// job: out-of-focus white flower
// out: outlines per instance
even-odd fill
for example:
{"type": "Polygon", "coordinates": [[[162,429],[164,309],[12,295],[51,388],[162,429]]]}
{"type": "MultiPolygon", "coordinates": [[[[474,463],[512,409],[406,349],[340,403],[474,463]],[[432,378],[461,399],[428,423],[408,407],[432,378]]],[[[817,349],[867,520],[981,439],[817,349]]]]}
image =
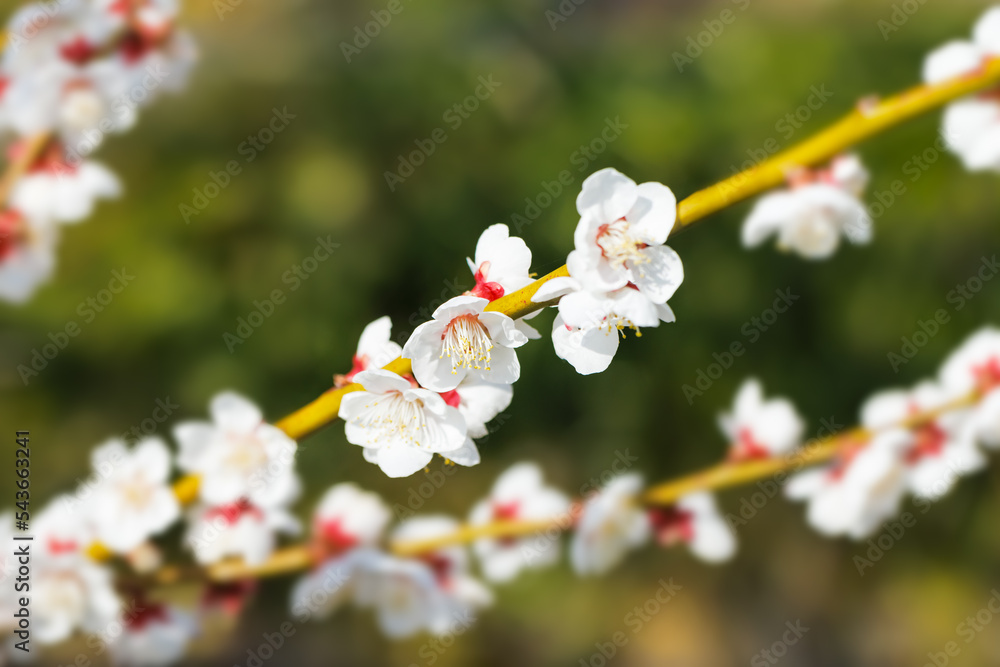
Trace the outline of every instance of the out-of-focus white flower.
{"type": "MultiPolygon", "coordinates": [[[[965,167],[971,171],[987,170],[1000,171],[1000,91],[994,90],[952,103],[945,111],[942,134],[949,147],[962,161],[965,167]]],[[[1000,57],[1000,7],[992,7],[982,16],[974,28],[972,41],[952,40],[929,54],[924,63],[923,76],[926,83],[935,84],[980,70],[989,59],[1000,57]]]]}
{"type": "Polygon", "coordinates": [[[362,371],[381,368],[401,355],[402,349],[398,344],[391,340],[391,321],[388,316],[384,316],[366,325],[359,340],[356,352],[353,358],[351,370],[346,374],[334,376],[334,386],[339,388],[354,382],[354,377],[362,371]]]}
{"type": "Polygon", "coordinates": [[[90,216],[98,199],[118,197],[122,191],[116,176],[101,164],[87,161],[75,166],[58,163],[51,163],[34,170],[16,182],[11,194],[11,207],[30,218],[62,223],[76,223],[90,216]]]}
{"type": "Polygon", "coordinates": [[[32,572],[31,609],[33,638],[43,644],[55,644],[68,638],[77,630],[88,632],[102,632],[117,618],[121,608],[121,603],[114,589],[112,571],[108,568],[96,564],[78,552],[60,555],[35,554],[32,561],[32,572]]]}
{"type": "Polygon", "coordinates": [[[244,498],[257,507],[281,506],[295,499],[299,491],[299,480],[294,469],[296,442],[275,426],[263,422],[261,411],[246,399],[232,392],[224,392],[214,397],[209,405],[212,422],[184,422],[174,427],[174,435],[179,444],[178,465],[181,469],[200,476],[199,493],[202,500],[209,506],[232,504],[244,498]]]}
{"type": "Polygon", "coordinates": [[[413,374],[421,386],[436,392],[446,392],[456,388],[467,376],[499,384],[512,384],[519,378],[520,368],[515,349],[528,341],[526,335],[518,330],[510,317],[499,312],[483,311],[489,300],[478,297],[462,295],[449,300],[434,311],[432,320],[417,327],[404,346],[402,356],[412,360],[413,374]]]}
{"type": "Polygon", "coordinates": [[[391,518],[390,510],[377,494],[364,491],[352,483],[341,483],[330,488],[322,497],[314,513],[312,523],[314,539],[326,553],[338,553],[362,546],[374,546],[380,539],[391,518]]]}
{"type": "Polygon", "coordinates": [[[185,541],[193,550],[196,560],[203,565],[217,562],[227,557],[239,557],[251,565],[263,563],[272,554],[278,533],[297,534],[301,528],[298,520],[282,507],[263,507],[254,505],[244,499],[233,503],[217,506],[200,506],[190,511],[185,541]]]}
{"type": "Polygon", "coordinates": [[[55,266],[55,248],[58,241],[57,228],[50,222],[25,218],[20,212],[9,209],[0,213],[0,299],[16,303],[23,303],[33,295],[37,288],[51,277],[55,266]]]}
{"type": "MultiPolygon", "coordinates": [[[[908,485],[915,495],[927,498],[937,498],[947,493],[959,477],[978,470],[986,465],[986,459],[974,443],[961,437],[969,417],[969,410],[951,410],[905,431],[910,435],[903,451],[903,461],[907,468],[908,485]]],[[[875,430],[895,427],[914,415],[948,405],[950,394],[937,383],[925,382],[908,391],[898,390],[881,392],[870,398],[862,408],[861,422],[864,427],[875,430]]]]}
{"type": "Polygon", "coordinates": [[[848,536],[854,539],[862,539],[873,533],[883,521],[897,515],[907,489],[907,469],[903,457],[911,441],[911,434],[900,428],[879,433],[867,445],[859,444],[845,452],[832,465],[803,472],[789,480],[785,490],[789,498],[808,501],[807,517],[810,524],[822,534],[830,536],[848,536]]]}
{"type": "MultiPolygon", "coordinates": [[[[544,485],[541,469],[533,463],[520,463],[510,468],[497,479],[489,497],[476,504],[469,515],[469,524],[481,525],[499,521],[522,521],[533,522],[559,518],[568,518],[570,500],[560,492],[544,485]]],[[[542,532],[531,536],[507,538],[486,538],[478,540],[472,546],[473,552],[479,557],[484,576],[491,581],[504,582],[512,580],[522,569],[544,567],[554,564],[559,558],[559,540],[542,532]]]]}
{"type": "Polygon", "coordinates": [[[713,495],[707,492],[698,492],[683,496],[671,507],[649,509],[649,515],[653,531],[660,545],[669,546],[680,542],[687,544],[692,553],[702,560],[713,563],[723,562],[730,559],[736,552],[736,541],[733,532],[719,513],[713,495]]]}
{"type": "Polygon", "coordinates": [[[123,622],[124,632],[110,644],[111,657],[115,665],[126,667],[139,667],[169,665],[178,661],[183,657],[188,644],[198,633],[198,625],[194,617],[171,606],[140,599],[135,605],[135,609],[123,622]]]}
{"type": "Polygon", "coordinates": [[[165,443],[157,437],[141,440],[130,452],[123,441],[111,440],[95,450],[91,457],[95,473],[104,475],[88,502],[88,516],[94,526],[96,539],[115,553],[125,554],[138,547],[148,539],[169,527],[180,516],[180,506],[168,482],[170,474],[170,453],[165,443]],[[104,476],[105,469],[111,471],[104,476]]]}
{"type": "Polygon", "coordinates": [[[944,361],[940,373],[940,379],[943,386],[950,392],[958,396],[964,395],[976,390],[987,394],[1000,386],[1000,330],[993,327],[985,327],[971,336],[944,361]]]}
{"type": "MultiPolygon", "coordinates": [[[[683,269],[680,258],[672,249],[664,245],[676,219],[676,199],[670,189],[660,183],[650,182],[639,185],[616,170],[607,168],[594,173],[585,180],[577,200],[577,208],[581,218],[574,235],[575,248],[566,261],[569,272],[587,291],[597,293],[610,292],[631,285],[644,297],[654,304],[665,304],[683,281],[683,269]]],[[[565,321],[575,324],[572,318],[563,313],[565,321]]]]}
{"type": "MultiPolygon", "coordinates": [[[[17,576],[17,572],[19,563],[14,548],[6,548],[0,551],[0,619],[0,631],[6,635],[6,631],[14,627],[13,615],[20,607],[18,600],[20,596],[15,589],[13,577],[17,576]]],[[[14,532],[15,518],[13,510],[0,513],[0,539],[4,545],[15,545],[14,537],[18,535],[14,532]]]]}
{"type": "Polygon", "coordinates": [[[1000,389],[996,389],[990,393],[977,405],[969,419],[963,437],[969,442],[976,442],[983,446],[993,449],[1000,448],[1000,389]]]}
{"type": "Polygon", "coordinates": [[[354,596],[357,577],[367,567],[384,557],[378,550],[360,547],[345,552],[327,560],[297,581],[291,590],[290,599],[291,612],[298,618],[323,620],[354,596]]]}
{"type": "Polygon", "coordinates": [[[608,571],[620,562],[628,551],[647,543],[651,533],[651,524],[646,511],[638,502],[638,497],[643,485],[642,478],[637,473],[618,476],[585,502],[571,542],[570,553],[572,566],[579,575],[600,574],[608,571]]]}
{"type": "Polygon", "coordinates": [[[773,234],[777,234],[779,248],[795,252],[808,259],[827,259],[835,253],[843,236],[855,244],[869,243],[872,236],[872,221],[860,197],[870,176],[856,156],[848,155],[835,159],[827,170],[800,170],[790,180],[791,188],[764,196],[757,203],[744,224],[742,231],[743,244],[747,247],[757,247],[773,234]]]}
{"type": "MultiPolygon", "coordinates": [[[[466,627],[475,610],[493,603],[492,592],[468,573],[469,557],[464,546],[454,545],[406,559],[383,555],[367,563],[357,578],[355,600],[359,605],[375,607],[380,627],[387,636],[395,638],[409,636],[421,630],[442,634],[466,627]]],[[[458,528],[458,522],[443,516],[415,517],[402,523],[393,533],[392,541],[403,541],[432,539],[452,532],[458,528]]]]}
{"type": "Polygon", "coordinates": [[[366,460],[376,463],[390,478],[407,476],[426,466],[436,453],[445,454],[459,450],[467,443],[466,423],[458,410],[450,407],[440,395],[432,391],[412,386],[409,381],[389,371],[375,369],[359,373],[353,380],[363,386],[364,390],[350,393],[343,397],[338,414],[345,423],[345,431],[348,442],[364,447],[366,460]]]}
{"type": "Polygon", "coordinates": [[[720,415],[719,426],[731,443],[730,459],[743,460],[758,458],[767,458],[788,452],[800,444],[806,426],[792,403],[786,399],[765,400],[762,385],[755,378],[744,382],[736,396],[732,412],[720,415]]]}
{"type": "Polygon", "coordinates": [[[36,515],[32,515],[31,530],[34,536],[34,542],[45,556],[54,557],[80,555],[95,539],[93,525],[89,518],[86,498],[64,494],[54,498],[36,515]]]}

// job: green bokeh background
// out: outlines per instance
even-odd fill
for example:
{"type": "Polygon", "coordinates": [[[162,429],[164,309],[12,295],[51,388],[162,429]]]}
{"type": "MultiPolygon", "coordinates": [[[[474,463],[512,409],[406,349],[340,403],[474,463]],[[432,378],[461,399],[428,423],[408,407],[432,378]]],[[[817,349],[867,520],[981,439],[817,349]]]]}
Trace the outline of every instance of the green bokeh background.
{"type": "MultiPolygon", "coordinates": [[[[928,2],[886,39],[877,24],[894,13],[889,1],[753,0],[749,3],[586,0],[553,31],[546,16],[557,2],[402,0],[403,10],[348,64],[339,45],[388,3],[246,0],[220,18],[211,3],[187,3],[184,20],[196,34],[203,56],[185,95],[164,98],[143,112],[137,130],[108,140],[97,157],[120,175],[128,193],[63,235],[57,276],[25,307],[0,306],[0,421],[6,430],[31,429],[35,502],[70,488],[85,475],[92,446],[149,418],[159,398],[181,405],[172,420],[203,417],[211,395],[229,387],[254,398],[274,420],[324,392],[334,372],[345,372],[363,324],[390,313],[398,336],[451,285],[472,286],[465,263],[483,227],[507,221],[567,169],[574,184],[521,231],[540,275],[560,265],[571,247],[578,185],[593,170],[613,165],[639,181],[659,180],[682,197],[729,174],[772,137],[784,147],[831,122],[865,96],[915,84],[925,52],[949,39],[965,36],[987,2],[928,2]],[[26,388],[16,369],[72,319],[84,329],[26,388]],[[187,225],[178,208],[233,158],[243,171],[187,225]],[[231,354],[222,337],[276,288],[288,299],[231,354]],[[449,138],[392,192],[383,174],[440,126],[449,138]],[[124,266],[136,278],[92,323],[84,323],[76,309],[124,266]],[[275,106],[297,116],[251,164],[238,153],[240,143],[266,125],[275,106]],[[737,18],[681,73],[673,57],[727,8],[737,18]],[[502,86],[455,130],[441,117],[490,74],[502,86]],[[341,247],[293,292],[281,277],[328,236],[341,247]],[[629,127],[581,172],[572,154],[599,135],[608,117],[629,127]],[[814,85],[834,93],[789,139],[777,124],[806,101],[814,85]]],[[[746,376],[759,376],[769,392],[792,396],[815,432],[822,417],[851,425],[864,398],[878,388],[909,384],[929,375],[952,348],[982,324],[997,322],[1000,281],[990,282],[959,311],[946,296],[998,250],[996,175],[968,175],[952,156],[943,155],[912,183],[905,164],[935,143],[939,113],[871,141],[860,150],[873,172],[872,193],[903,179],[908,191],[878,219],[872,245],[844,248],[829,262],[809,263],[766,247],[747,253],[738,242],[747,203],[719,214],[671,243],[685,261],[686,281],[671,303],[679,321],[625,341],[609,372],[584,378],[554,356],[548,337],[521,349],[522,377],[502,424],[483,446],[483,465],[451,476],[421,510],[463,515],[507,465],[528,458],[542,464],[553,482],[570,493],[628,449],[648,480],[666,479],[715,462],[725,450],[715,420],[746,376]],[[692,405],[681,390],[734,341],[748,342],[741,329],[787,288],[801,298],[692,405]],[[952,318],[911,361],[894,372],[886,357],[941,307],[952,318]]],[[[990,626],[966,643],[955,627],[982,607],[998,586],[1000,480],[995,469],[969,480],[927,512],[863,578],[852,560],[868,546],[822,538],[805,525],[802,508],[774,499],[739,534],[740,554],[726,567],[705,566],[682,550],[643,549],[606,577],[580,580],[564,564],[497,589],[497,602],[435,662],[444,665],[578,665],[624,626],[624,617],[669,577],[684,587],[610,662],[617,665],[747,665],[799,618],[810,630],[779,662],[786,665],[922,665],[952,640],[962,648],[950,664],[980,665],[1000,663],[1000,635],[990,626]]],[[[326,622],[301,627],[270,664],[428,664],[423,637],[393,644],[380,636],[369,612],[344,610],[326,622]]],[[[425,476],[393,481],[365,462],[336,425],[300,442],[299,467],[307,488],[300,514],[332,483],[351,480],[402,504],[425,476]]],[[[267,582],[241,625],[228,632],[206,627],[191,662],[245,665],[247,648],[285,621],[288,579],[267,582]]],[[[734,512],[754,488],[722,493],[723,508],[734,512]]],[[[53,662],[71,660],[83,643],[50,653],[53,662]]],[[[535,320],[547,331],[551,313],[535,320]]]]}

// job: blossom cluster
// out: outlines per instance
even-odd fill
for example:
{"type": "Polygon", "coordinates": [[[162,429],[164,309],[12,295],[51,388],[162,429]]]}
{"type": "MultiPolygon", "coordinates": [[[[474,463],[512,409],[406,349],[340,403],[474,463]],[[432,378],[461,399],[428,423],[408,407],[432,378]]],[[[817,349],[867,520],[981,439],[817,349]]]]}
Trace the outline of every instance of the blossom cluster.
{"type": "Polygon", "coordinates": [[[8,22],[6,43],[0,61],[0,132],[13,137],[8,149],[13,179],[0,204],[0,299],[23,303],[53,274],[60,227],[89,218],[98,200],[119,196],[121,187],[117,177],[105,166],[88,158],[108,134],[123,133],[135,125],[140,110],[164,91],[178,90],[184,85],[197,53],[190,35],[176,27],[177,3],[173,0],[66,0],[31,4],[19,9],[8,22]]]}
{"type": "MultiPolygon", "coordinates": [[[[487,434],[486,423],[508,407],[521,372],[516,350],[541,335],[527,322],[539,310],[517,320],[489,308],[490,303],[531,284],[531,251],[522,239],[510,235],[507,225],[495,224],[483,232],[468,263],[476,284],[472,289],[445,302],[433,312],[431,320],[419,325],[401,348],[390,339],[391,322],[385,316],[369,324],[363,332],[350,372],[335,377],[338,388],[356,384],[361,389],[344,395],[339,410],[348,441],[363,448],[363,456],[392,477],[407,476],[427,466],[435,454],[465,467],[481,461],[474,439],[487,434]],[[400,356],[409,361],[412,372],[401,375],[381,367],[400,356]]],[[[682,263],[675,251],[664,245],[676,219],[676,200],[669,188],[658,183],[638,184],[614,169],[603,169],[586,179],[576,203],[580,218],[575,234],[575,248],[568,258],[568,275],[548,280],[533,296],[540,305],[558,299],[552,335],[556,353],[583,375],[606,370],[616,352],[622,331],[675,320],[667,302],[683,280],[682,263]]]]}
{"type": "MultiPolygon", "coordinates": [[[[58,643],[81,631],[105,639],[115,659],[121,664],[169,664],[179,659],[196,633],[200,614],[241,611],[254,589],[257,569],[276,557],[282,535],[295,536],[303,531],[291,508],[301,490],[295,467],[296,442],[264,419],[256,405],[229,391],[211,400],[209,421],[185,421],[173,427],[176,453],[160,438],[148,438],[131,447],[116,439],[98,446],[92,454],[92,474],[72,493],[55,499],[33,519],[33,637],[43,644],[58,643]],[[155,600],[149,584],[119,582],[108,558],[120,558],[138,576],[155,574],[164,563],[159,540],[179,522],[184,522],[183,540],[196,564],[209,569],[237,564],[240,575],[207,585],[197,610],[155,600]],[[175,470],[186,475],[171,487],[175,470]],[[195,480],[195,494],[182,489],[195,480]]],[[[396,639],[419,632],[444,633],[494,600],[489,584],[503,584],[526,572],[558,564],[565,540],[570,567],[581,576],[607,573],[631,551],[653,541],[665,547],[683,543],[700,560],[719,564],[736,552],[735,527],[707,488],[688,490],[665,505],[637,472],[625,472],[602,479],[604,485],[574,499],[547,484],[538,465],[523,461],[499,476],[487,496],[474,504],[463,521],[449,516],[408,514],[390,531],[391,507],[377,495],[348,482],[332,486],[317,503],[302,547],[311,567],[290,590],[290,612],[299,621],[324,618],[346,604],[372,610],[383,633],[396,639]]],[[[907,492],[932,501],[943,496],[960,477],[985,466],[984,448],[1000,448],[1000,329],[986,328],[971,337],[945,361],[937,378],[910,389],[877,393],[862,406],[860,430],[841,435],[833,463],[795,474],[785,485],[789,497],[808,501],[808,521],[825,535],[864,538],[897,512],[907,492]]],[[[719,416],[719,427],[729,445],[721,470],[768,460],[796,461],[809,446],[802,441],[807,425],[789,399],[766,397],[761,383],[751,378],[739,389],[731,410],[719,416]]],[[[386,372],[355,370],[339,380],[342,385],[367,374],[398,392],[399,397],[361,397],[364,401],[413,400],[457,410],[437,394],[386,372]]],[[[368,326],[354,361],[357,369],[394,353],[381,342],[389,324],[383,319],[368,326]]],[[[10,620],[17,603],[11,586],[0,592],[0,610],[10,620]]],[[[438,422],[425,421],[427,429],[455,429],[441,413],[430,411],[438,422]]],[[[14,556],[3,554],[0,567],[7,577],[15,570],[14,556]]],[[[3,516],[2,530],[11,532],[13,516],[3,516]]]]}

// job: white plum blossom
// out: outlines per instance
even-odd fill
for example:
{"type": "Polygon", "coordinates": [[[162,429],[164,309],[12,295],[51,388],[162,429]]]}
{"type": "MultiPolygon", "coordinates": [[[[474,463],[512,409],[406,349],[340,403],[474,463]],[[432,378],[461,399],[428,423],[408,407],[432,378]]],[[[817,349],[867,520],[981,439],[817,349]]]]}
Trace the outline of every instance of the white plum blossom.
{"type": "Polygon", "coordinates": [[[742,240],[745,247],[757,247],[773,234],[777,234],[779,248],[796,253],[808,259],[827,259],[835,253],[843,236],[856,245],[868,243],[872,236],[872,221],[864,204],[860,198],[870,176],[856,155],[845,155],[835,159],[827,169],[803,169],[790,176],[790,188],[766,195],[757,202],[742,228],[742,240]]]}
{"type": "Polygon", "coordinates": [[[17,211],[9,209],[0,213],[0,299],[15,303],[22,303],[30,299],[40,285],[51,277],[55,266],[55,250],[58,240],[58,230],[52,222],[29,219],[17,211]]]}
{"type": "Polygon", "coordinates": [[[348,373],[334,376],[334,386],[340,388],[352,383],[356,375],[365,370],[381,368],[401,356],[402,349],[398,344],[391,340],[391,321],[388,316],[384,316],[366,325],[359,340],[356,352],[352,361],[352,368],[348,373]]]}
{"type": "Polygon", "coordinates": [[[682,497],[672,506],[661,508],[652,508],[648,512],[653,531],[659,543],[664,546],[671,546],[677,543],[685,543],[693,554],[706,562],[717,563],[729,560],[736,553],[736,542],[734,533],[718,511],[714,496],[707,492],[696,492],[682,497]]]}
{"type": "Polygon", "coordinates": [[[667,304],[654,304],[632,287],[601,293],[586,292],[573,278],[556,278],[545,284],[535,295],[546,301],[548,296],[564,289],[572,290],[563,296],[559,304],[560,313],[554,319],[552,332],[553,346],[557,356],[569,362],[580,375],[588,375],[602,372],[608,368],[618,349],[620,338],[624,338],[626,330],[630,329],[641,337],[640,327],[656,327],[661,322],[670,323],[675,321],[674,313],[667,304]]]}
{"type": "Polygon", "coordinates": [[[17,181],[11,193],[10,206],[30,218],[62,223],[76,223],[90,216],[98,199],[120,197],[121,187],[117,178],[105,167],[98,163],[86,161],[76,166],[58,163],[36,169],[17,181]]]}
{"type": "Polygon", "coordinates": [[[619,563],[629,551],[647,543],[651,534],[651,523],[646,511],[639,503],[638,497],[644,482],[638,474],[627,474],[615,478],[586,501],[577,523],[570,547],[571,564],[579,575],[600,574],[607,572],[619,563]]]}
{"type": "Polygon", "coordinates": [[[346,550],[325,560],[295,583],[290,594],[290,609],[298,618],[323,620],[328,617],[354,596],[358,579],[365,576],[366,568],[374,567],[385,556],[378,550],[366,547],[359,547],[346,550]]]}
{"type": "Polygon", "coordinates": [[[513,320],[501,312],[483,311],[490,301],[479,297],[462,295],[452,298],[434,311],[432,320],[419,325],[404,346],[402,356],[411,360],[415,379],[423,387],[436,392],[446,392],[456,388],[467,376],[499,384],[512,384],[519,378],[520,368],[515,349],[528,342],[526,335],[517,329],[513,320]]]}
{"type": "Polygon", "coordinates": [[[122,623],[124,630],[110,645],[110,652],[114,665],[144,667],[160,666],[174,664],[183,657],[189,643],[198,633],[198,623],[194,617],[172,606],[140,599],[135,606],[135,611],[122,623]]]}
{"type": "Polygon", "coordinates": [[[97,564],[79,553],[55,556],[35,555],[32,565],[32,593],[31,597],[32,637],[42,644],[53,644],[66,640],[77,630],[88,632],[103,632],[118,616],[122,604],[114,588],[112,571],[107,567],[97,564]]]}
{"type": "Polygon", "coordinates": [[[911,435],[903,429],[892,429],[878,434],[867,443],[859,442],[846,449],[833,464],[801,473],[789,480],[785,488],[788,498],[808,501],[807,520],[818,532],[828,536],[846,536],[856,539],[866,538],[878,529],[883,521],[897,515],[907,490],[907,468],[903,459],[904,453],[911,443],[911,435]]]}
{"type": "MultiPolygon", "coordinates": [[[[508,226],[499,222],[487,228],[481,235],[477,243],[474,260],[467,258],[468,265],[474,277],[475,283],[474,287],[465,293],[492,301],[523,288],[532,283],[533,279],[530,274],[531,251],[520,237],[510,236],[508,226]]],[[[540,338],[540,334],[524,321],[535,316],[537,312],[516,321],[515,326],[530,339],[540,338]]]]}
{"type": "Polygon", "coordinates": [[[1000,329],[992,327],[985,327],[971,336],[955,351],[943,363],[940,373],[941,384],[951,393],[958,397],[976,390],[986,394],[1000,387],[1000,329]]]}
{"type": "Polygon", "coordinates": [[[1000,388],[987,395],[973,411],[969,419],[962,437],[969,442],[974,442],[991,449],[1000,449],[1000,388]]]}
{"type": "MultiPolygon", "coordinates": [[[[631,285],[644,297],[654,304],[665,304],[683,281],[683,269],[679,255],[664,244],[676,221],[676,199],[670,189],[660,183],[650,182],[639,185],[616,170],[607,168],[594,173],[585,180],[577,200],[577,208],[581,218],[574,235],[575,248],[566,260],[569,272],[587,291],[598,293],[614,291],[631,285]]],[[[564,312],[564,320],[574,323],[564,312]]]]}
{"type": "Polygon", "coordinates": [[[185,541],[193,551],[196,561],[204,566],[230,557],[240,558],[252,565],[263,563],[272,554],[279,533],[294,535],[301,531],[299,521],[284,508],[273,506],[264,507],[254,505],[244,499],[233,503],[215,506],[199,505],[189,512],[185,541]]]}
{"type": "MultiPolygon", "coordinates": [[[[942,134],[950,150],[958,156],[969,171],[1000,170],[1000,90],[995,89],[951,103],[945,110],[942,134]]],[[[992,7],[982,16],[974,28],[971,41],[953,40],[929,54],[924,63],[923,79],[931,85],[980,71],[989,60],[1000,57],[1000,7],[992,7]]]]}
{"type": "Polygon", "coordinates": [[[173,432],[179,446],[177,463],[182,470],[200,476],[199,493],[201,500],[208,505],[226,505],[245,499],[255,506],[266,507],[281,506],[295,499],[299,491],[299,480],[294,469],[296,442],[275,426],[264,422],[260,410],[248,400],[232,392],[223,392],[214,397],[209,405],[212,422],[185,422],[177,425],[173,432]]]}
{"type": "Polygon", "coordinates": [[[534,280],[530,277],[531,251],[520,237],[510,236],[508,226],[499,222],[487,228],[481,235],[477,243],[474,259],[467,259],[470,270],[474,274],[475,286],[468,292],[472,295],[491,301],[527,286],[534,280]]]}
{"type": "MultiPolygon", "coordinates": [[[[541,470],[534,463],[520,463],[510,468],[497,479],[489,496],[475,505],[468,516],[470,525],[481,525],[499,521],[521,521],[532,522],[559,519],[569,522],[570,500],[560,492],[545,486],[541,470]]],[[[511,581],[522,569],[546,567],[558,561],[560,551],[559,540],[541,532],[531,536],[516,538],[485,538],[476,541],[471,548],[479,559],[485,579],[498,582],[511,581]]]]}
{"type": "Polygon", "coordinates": [[[93,524],[97,540],[112,551],[121,554],[126,554],[137,548],[149,538],[167,529],[180,516],[180,506],[168,482],[171,470],[170,453],[165,443],[156,437],[141,440],[130,452],[122,440],[111,440],[92,452],[91,458],[95,473],[102,474],[108,470],[88,501],[88,516],[93,524]]]}
{"type": "Polygon", "coordinates": [[[805,430],[805,424],[792,403],[786,399],[765,400],[762,385],[755,378],[744,382],[736,396],[732,412],[720,415],[719,426],[731,444],[730,460],[744,460],[758,458],[767,458],[789,452],[800,444],[805,430]]]}
{"type": "MultiPolygon", "coordinates": [[[[489,589],[468,573],[469,557],[465,546],[454,545],[423,553],[415,558],[401,558],[385,555],[369,561],[358,575],[354,599],[360,606],[375,607],[380,628],[388,636],[394,638],[406,637],[422,630],[440,635],[452,631],[458,619],[467,619],[475,610],[492,604],[493,596],[489,589]]],[[[398,526],[391,537],[393,541],[414,541],[432,539],[455,531],[459,526],[457,521],[445,516],[426,516],[409,519],[398,526]]]]}
{"type": "Polygon", "coordinates": [[[457,409],[450,407],[437,392],[413,386],[407,379],[385,370],[377,369],[358,373],[353,380],[364,389],[344,395],[339,410],[339,417],[344,421],[347,440],[353,444],[363,447],[366,460],[375,463],[390,477],[404,477],[426,467],[435,453],[445,455],[458,451],[469,442],[465,421],[457,409]]]}
{"type": "MultiPolygon", "coordinates": [[[[986,466],[985,458],[976,445],[962,437],[969,415],[969,410],[951,410],[907,429],[908,437],[902,455],[907,471],[908,486],[917,497],[936,499],[950,490],[959,476],[965,476],[986,466]]],[[[933,382],[923,382],[911,390],[897,390],[881,392],[871,397],[862,408],[861,423],[866,428],[876,430],[896,427],[915,415],[940,408],[948,404],[950,395],[943,387],[933,382]]]]}
{"type": "Polygon", "coordinates": [[[377,494],[364,491],[352,483],[342,483],[332,487],[323,495],[313,515],[312,524],[314,540],[325,553],[337,553],[363,546],[374,546],[380,539],[391,518],[390,510],[377,494]]]}

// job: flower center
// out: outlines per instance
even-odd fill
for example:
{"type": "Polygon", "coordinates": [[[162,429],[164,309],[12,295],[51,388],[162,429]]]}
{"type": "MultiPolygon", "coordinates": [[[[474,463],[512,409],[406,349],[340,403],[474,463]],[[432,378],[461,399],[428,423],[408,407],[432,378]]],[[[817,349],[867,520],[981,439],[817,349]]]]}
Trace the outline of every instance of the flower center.
{"type": "Polygon", "coordinates": [[[614,269],[623,269],[627,261],[636,264],[640,264],[649,260],[640,252],[648,245],[637,240],[629,233],[630,229],[629,224],[623,217],[611,223],[601,225],[598,229],[596,243],[601,250],[602,255],[614,269]]]}
{"type": "Polygon", "coordinates": [[[457,317],[449,323],[442,337],[443,341],[440,358],[447,356],[452,362],[452,374],[457,374],[458,368],[466,368],[470,370],[490,370],[491,351],[494,346],[486,328],[479,320],[478,316],[471,314],[457,317]]]}
{"type": "Polygon", "coordinates": [[[213,520],[219,517],[225,525],[230,526],[235,525],[243,516],[249,516],[259,521],[263,521],[263,512],[258,508],[250,504],[249,500],[244,498],[236,502],[211,508],[205,513],[204,517],[206,521],[213,520]]]}
{"type": "Polygon", "coordinates": [[[434,423],[428,422],[423,402],[419,400],[407,400],[400,391],[391,391],[377,398],[367,405],[354,421],[369,433],[368,445],[376,446],[383,440],[403,440],[405,444],[419,448],[424,447],[425,440],[434,438],[434,423]]]}
{"type": "Polygon", "coordinates": [[[941,455],[947,440],[947,434],[935,421],[919,427],[914,431],[915,441],[913,445],[907,452],[905,458],[906,462],[912,465],[925,458],[941,455]]]}
{"type": "Polygon", "coordinates": [[[752,430],[748,427],[744,427],[739,431],[736,442],[736,446],[730,457],[731,460],[737,461],[741,461],[757,459],[766,459],[770,457],[770,452],[765,445],[756,440],[752,430]]]}
{"type": "MultiPolygon", "coordinates": [[[[981,365],[974,366],[972,370],[981,391],[986,393],[995,388],[1000,387],[1000,356],[994,356],[981,365]]],[[[1,258],[3,253],[0,253],[1,258]]]]}

